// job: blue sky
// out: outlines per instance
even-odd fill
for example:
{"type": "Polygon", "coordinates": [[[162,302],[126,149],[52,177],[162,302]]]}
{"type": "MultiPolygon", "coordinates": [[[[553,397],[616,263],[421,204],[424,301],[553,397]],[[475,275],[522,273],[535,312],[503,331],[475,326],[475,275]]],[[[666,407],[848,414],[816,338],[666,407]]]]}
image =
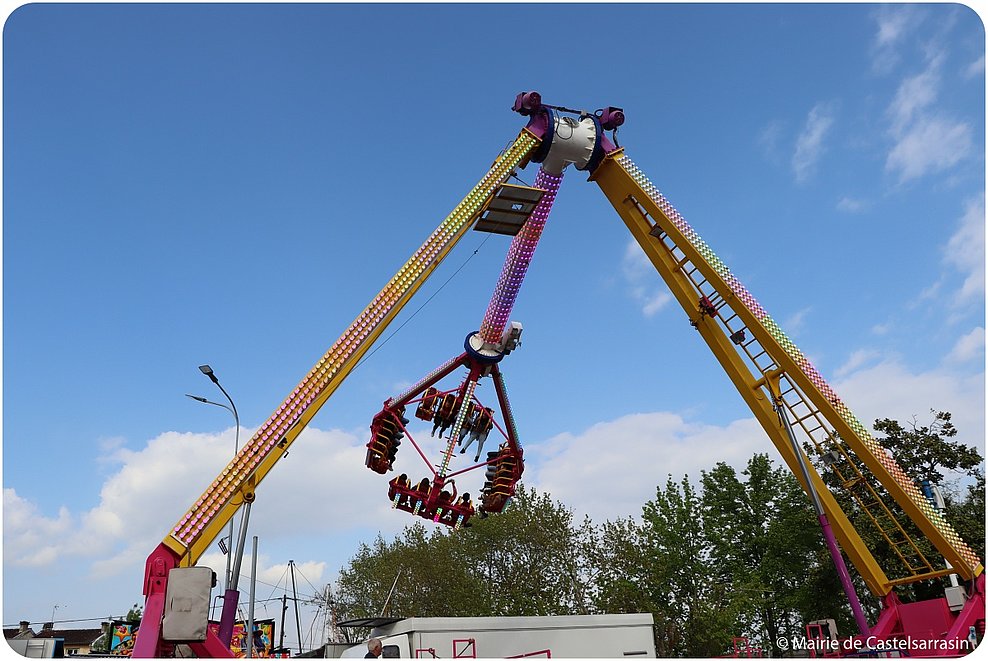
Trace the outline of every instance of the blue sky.
{"type": "MultiPolygon", "coordinates": [[[[547,103],[590,109],[613,105],[626,109],[618,141],[830,381],[860,419],[929,420],[929,408],[953,411],[961,439],[984,450],[984,29],[979,15],[961,5],[38,5],[19,7],[5,22],[3,37],[3,487],[3,622],[98,618],[124,612],[140,595],[144,559],[229,459],[235,440],[231,415],[183,396],[223,397],[196,369],[209,362],[236,402],[246,439],[481,176],[526,121],[509,110],[516,93],[535,88],[547,103]]],[[[668,474],[695,476],[722,460],[741,466],[754,451],[775,451],[593,182],[569,170],[512,317],[525,324],[524,345],[501,364],[526,452],[526,481],[599,521],[635,514],[668,474]],[[607,496],[581,488],[591,480],[611,481],[607,496]]],[[[366,428],[383,401],[461,350],[464,334],[478,328],[507,249],[506,238],[470,233],[391,327],[409,321],[348,378],[261,487],[251,520],[265,598],[293,559],[314,591],[330,581],[361,541],[394,534],[411,520],[387,508],[385,480],[362,467],[366,428]]],[[[218,551],[202,562],[222,566],[218,551]]]]}

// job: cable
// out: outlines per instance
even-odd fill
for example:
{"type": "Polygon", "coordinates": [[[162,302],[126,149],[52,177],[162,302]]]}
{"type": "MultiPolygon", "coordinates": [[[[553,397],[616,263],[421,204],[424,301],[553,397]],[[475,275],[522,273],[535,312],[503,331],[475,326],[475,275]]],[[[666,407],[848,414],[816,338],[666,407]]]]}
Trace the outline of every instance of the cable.
{"type": "Polygon", "coordinates": [[[432,301],[458,273],[476,256],[492,235],[489,232],[485,238],[470,255],[449,277],[438,289],[434,292],[405,320],[394,331],[378,344],[353,367],[354,371],[358,368],[371,357],[391,339],[421,311],[427,304],[432,301]]]}
{"type": "MultiPolygon", "coordinates": [[[[279,579],[279,583],[276,585],[271,586],[272,588],[271,595],[273,596],[275,589],[276,591],[279,587],[280,589],[280,582],[282,577],[283,579],[287,574],[287,565],[284,573],[283,573],[281,579],[280,577],[279,579]]],[[[261,581],[256,581],[256,578],[255,580],[256,582],[260,582],[261,581]]]]}
{"type": "MultiPolygon", "coordinates": [[[[89,622],[96,621],[101,622],[117,620],[123,620],[125,616],[114,617],[100,616],[102,617],[90,618],[84,618],[70,619],[51,621],[53,625],[58,624],[78,622],[89,622]]],[[[5,624],[1,626],[5,629],[16,628],[20,625],[18,624],[5,624]]],[[[50,621],[39,622],[28,622],[29,626],[33,624],[46,624],[50,621]]]]}
{"type": "Polygon", "coordinates": [[[518,181],[525,186],[529,188],[530,188],[534,187],[530,185],[530,184],[519,177],[515,171],[510,174],[510,178],[512,178],[518,181]]]}
{"type": "MultiPolygon", "coordinates": [[[[313,591],[318,592],[318,588],[311,583],[304,575],[296,564],[296,570],[299,575],[305,580],[307,584],[309,584],[313,591]]],[[[313,597],[313,599],[317,599],[321,598],[321,594],[313,597]]]]}

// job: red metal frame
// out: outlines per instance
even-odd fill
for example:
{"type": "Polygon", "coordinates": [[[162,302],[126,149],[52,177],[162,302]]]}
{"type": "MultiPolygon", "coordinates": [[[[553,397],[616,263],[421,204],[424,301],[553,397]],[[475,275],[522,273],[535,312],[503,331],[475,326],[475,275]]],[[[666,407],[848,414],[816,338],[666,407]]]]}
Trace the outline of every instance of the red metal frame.
{"type": "Polygon", "coordinates": [[[527,658],[539,656],[543,656],[543,654],[545,658],[551,658],[551,649],[542,650],[526,653],[524,654],[505,657],[510,659],[519,658],[527,658]]]}
{"type": "Polygon", "coordinates": [[[971,651],[967,644],[968,631],[974,626],[979,636],[983,634],[985,606],[985,577],[983,573],[970,584],[967,600],[959,614],[951,612],[945,598],[937,598],[904,604],[893,591],[885,596],[879,618],[867,637],[859,635],[832,641],[819,624],[808,624],[805,629],[810,658],[829,658],[867,656],[889,657],[898,656],[953,657],[965,655],[971,651]]]}
{"type": "MultiPolygon", "coordinates": [[[[376,472],[383,472],[371,461],[380,421],[384,415],[394,416],[406,440],[413,446],[431,474],[429,491],[421,491],[417,487],[420,482],[413,481],[404,473],[408,482],[400,485],[397,477],[390,481],[388,496],[393,508],[457,528],[467,523],[477,510],[474,506],[466,507],[456,502],[457,491],[454,478],[462,474],[502,462],[513,462],[509,470],[500,470],[490,484],[489,494],[479,509],[483,513],[499,513],[513,494],[523,471],[523,452],[517,441],[511,415],[510,404],[496,363],[486,364],[465,352],[442,366],[399,396],[385,401],[383,409],[375,416],[371,426],[371,438],[367,444],[368,454],[366,465],[376,472]],[[431,397],[440,398],[455,392],[461,401],[466,398],[469,384],[485,376],[492,376],[504,426],[498,423],[496,416],[492,416],[492,428],[506,440],[499,446],[495,457],[449,473],[442,472],[452,457],[456,444],[452,437],[443,453],[443,469],[438,471],[403,423],[399,411],[409,411],[411,406],[422,403],[425,393],[432,389],[431,397]],[[437,383],[461,367],[467,367],[469,372],[458,387],[446,390],[435,388],[437,383]],[[440,499],[445,490],[452,488],[452,496],[446,505],[440,499]]],[[[470,400],[480,407],[484,404],[473,394],[470,400]]]]}
{"type": "Polygon", "coordinates": [[[732,658],[739,658],[743,656],[745,658],[760,658],[764,656],[763,651],[760,647],[751,647],[748,637],[735,637],[732,639],[733,653],[732,658]],[[743,642],[743,648],[741,645],[743,642]]]}
{"type": "Polygon", "coordinates": [[[985,576],[983,573],[970,583],[967,599],[961,611],[955,616],[949,609],[945,598],[938,598],[904,604],[893,591],[885,596],[880,617],[871,631],[872,638],[879,641],[902,640],[929,640],[958,641],[958,649],[947,649],[946,645],[932,649],[924,649],[922,656],[955,656],[967,651],[959,649],[960,643],[966,642],[970,628],[974,626],[979,635],[983,634],[985,617],[985,576]]]}
{"type": "Polygon", "coordinates": [[[453,639],[452,644],[452,654],[453,658],[477,658],[476,640],[472,638],[467,639],[453,639]],[[457,648],[458,643],[466,643],[463,647],[459,649],[457,648]]]}

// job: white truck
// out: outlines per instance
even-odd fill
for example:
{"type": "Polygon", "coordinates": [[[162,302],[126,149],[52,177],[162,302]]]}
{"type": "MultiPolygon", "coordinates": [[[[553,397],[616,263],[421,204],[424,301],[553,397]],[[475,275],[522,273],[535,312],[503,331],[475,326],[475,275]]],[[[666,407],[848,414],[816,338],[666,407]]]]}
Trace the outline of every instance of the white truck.
{"type": "MultiPolygon", "coordinates": [[[[364,626],[372,626],[370,637],[379,638],[383,645],[382,658],[588,658],[655,657],[652,615],[647,613],[562,616],[410,618],[405,619],[383,618],[365,621],[364,626]]],[[[341,658],[362,658],[368,651],[365,643],[342,650],[341,658]]]]}

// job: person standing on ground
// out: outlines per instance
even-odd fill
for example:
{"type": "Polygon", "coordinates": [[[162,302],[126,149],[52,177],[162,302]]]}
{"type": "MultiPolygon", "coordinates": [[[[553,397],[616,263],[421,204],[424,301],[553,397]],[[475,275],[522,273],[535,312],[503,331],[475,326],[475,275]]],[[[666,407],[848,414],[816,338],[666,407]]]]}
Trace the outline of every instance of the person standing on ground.
{"type": "Polygon", "coordinates": [[[382,652],[382,643],[380,639],[376,638],[372,638],[367,641],[368,652],[366,653],[364,658],[375,659],[381,656],[382,652]]]}

